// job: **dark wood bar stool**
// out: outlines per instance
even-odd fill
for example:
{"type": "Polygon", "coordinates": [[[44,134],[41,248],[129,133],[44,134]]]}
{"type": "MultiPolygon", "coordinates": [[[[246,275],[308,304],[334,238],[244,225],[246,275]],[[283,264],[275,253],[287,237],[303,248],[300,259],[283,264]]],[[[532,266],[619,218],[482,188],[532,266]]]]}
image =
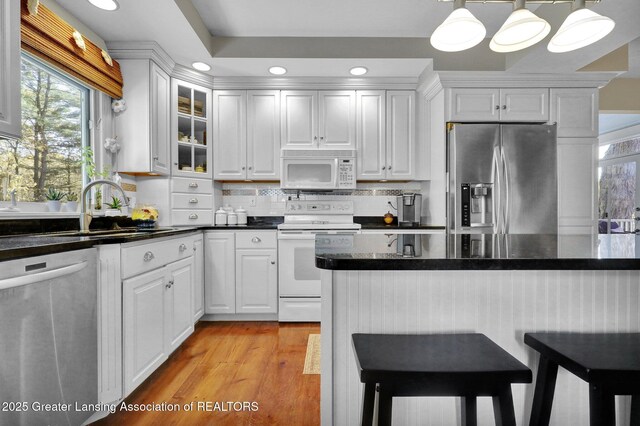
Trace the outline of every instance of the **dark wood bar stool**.
{"type": "Polygon", "coordinates": [[[371,425],[375,416],[374,405],[376,385],[379,391],[378,426],[391,425],[393,397],[424,396],[458,396],[462,398],[462,424],[468,426],[477,425],[476,396],[493,396],[494,415],[498,426],[516,426],[511,387],[511,383],[531,383],[532,371],[483,334],[441,334],[417,335],[353,334],[352,341],[361,381],[364,385],[362,425],[371,425]]]}
{"type": "Polygon", "coordinates": [[[530,426],[548,426],[551,412],[558,366],[563,367],[589,384],[590,426],[615,426],[615,395],[634,395],[632,401],[631,425],[640,425],[640,333],[580,333],[554,332],[552,333],[525,333],[525,343],[540,353],[540,357],[530,422],[530,426]]]}

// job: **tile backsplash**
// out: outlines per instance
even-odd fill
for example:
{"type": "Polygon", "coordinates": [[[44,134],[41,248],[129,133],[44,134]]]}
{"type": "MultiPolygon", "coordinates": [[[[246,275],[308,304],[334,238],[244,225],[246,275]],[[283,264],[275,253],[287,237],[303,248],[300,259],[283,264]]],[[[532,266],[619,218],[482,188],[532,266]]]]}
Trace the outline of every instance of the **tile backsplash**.
{"type": "MultiPolygon", "coordinates": [[[[280,188],[278,183],[222,183],[222,202],[218,196],[216,203],[216,208],[228,204],[235,208],[242,206],[252,216],[280,216],[284,214],[285,202],[290,197],[296,198],[296,194],[283,192],[280,188]]],[[[421,186],[419,182],[403,182],[399,183],[387,182],[376,182],[374,183],[359,183],[356,190],[351,193],[313,194],[300,194],[300,199],[309,200],[321,200],[345,198],[354,201],[355,216],[373,216],[382,215],[389,210],[388,203],[396,204],[396,196],[404,192],[421,192],[421,186]]],[[[396,211],[390,210],[395,215],[396,211]]]]}

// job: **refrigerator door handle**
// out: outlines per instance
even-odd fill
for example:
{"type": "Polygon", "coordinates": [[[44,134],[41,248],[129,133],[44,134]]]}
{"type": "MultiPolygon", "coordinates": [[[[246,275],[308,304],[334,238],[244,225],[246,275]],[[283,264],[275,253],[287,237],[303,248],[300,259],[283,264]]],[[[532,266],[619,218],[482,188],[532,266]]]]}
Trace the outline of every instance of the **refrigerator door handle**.
{"type": "Polygon", "coordinates": [[[509,197],[510,193],[509,182],[509,173],[508,160],[504,151],[504,149],[501,149],[501,160],[503,172],[502,176],[504,177],[505,184],[504,204],[503,208],[504,214],[503,230],[502,233],[507,234],[509,233],[510,217],[510,208],[509,197]]]}
{"type": "Polygon", "coordinates": [[[500,232],[501,223],[500,190],[501,186],[500,159],[500,148],[496,145],[494,148],[492,160],[493,161],[492,168],[492,174],[491,179],[494,184],[494,192],[492,195],[493,201],[492,212],[493,232],[496,233],[500,232]]]}

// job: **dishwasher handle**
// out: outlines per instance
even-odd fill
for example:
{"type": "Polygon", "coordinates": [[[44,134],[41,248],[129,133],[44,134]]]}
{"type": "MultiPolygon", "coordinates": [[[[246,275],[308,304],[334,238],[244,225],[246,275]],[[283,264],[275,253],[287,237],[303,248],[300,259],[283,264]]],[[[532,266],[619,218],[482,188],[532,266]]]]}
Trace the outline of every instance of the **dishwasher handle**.
{"type": "Polygon", "coordinates": [[[28,285],[38,283],[44,281],[53,279],[72,274],[82,270],[87,267],[88,263],[87,261],[82,261],[82,262],[75,264],[38,273],[10,278],[0,280],[0,290],[3,290],[28,285]]]}

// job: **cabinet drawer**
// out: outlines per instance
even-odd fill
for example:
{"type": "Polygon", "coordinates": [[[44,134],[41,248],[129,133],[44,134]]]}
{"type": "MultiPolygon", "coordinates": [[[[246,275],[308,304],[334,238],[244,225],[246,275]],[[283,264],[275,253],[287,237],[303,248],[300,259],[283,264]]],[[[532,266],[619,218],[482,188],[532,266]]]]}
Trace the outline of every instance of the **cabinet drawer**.
{"type": "Polygon", "coordinates": [[[211,180],[183,178],[177,178],[173,177],[172,180],[172,192],[190,193],[207,194],[212,194],[213,191],[212,182],[211,180]]]}
{"type": "Polygon", "coordinates": [[[168,264],[193,255],[193,244],[191,235],[183,237],[127,247],[123,247],[121,251],[122,277],[125,278],[132,277],[151,270],[162,267],[168,264]]]}
{"type": "Polygon", "coordinates": [[[236,232],[236,248],[240,249],[245,248],[249,249],[256,248],[277,248],[277,239],[275,231],[245,231],[241,232],[236,232]]]}
{"type": "Polygon", "coordinates": [[[172,207],[175,209],[213,209],[213,199],[212,195],[200,194],[178,194],[174,193],[172,196],[172,207]]]}
{"type": "Polygon", "coordinates": [[[202,210],[192,209],[190,210],[172,210],[172,224],[175,226],[204,225],[213,225],[213,214],[212,210],[202,210]]]}

